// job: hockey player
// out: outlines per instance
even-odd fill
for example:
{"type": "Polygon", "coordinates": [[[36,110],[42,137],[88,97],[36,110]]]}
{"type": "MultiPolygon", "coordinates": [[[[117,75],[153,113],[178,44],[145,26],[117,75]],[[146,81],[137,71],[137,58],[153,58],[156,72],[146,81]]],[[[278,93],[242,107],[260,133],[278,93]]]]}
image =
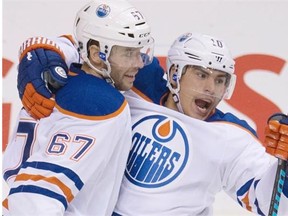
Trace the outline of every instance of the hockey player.
{"type": "MultiPolygon", "coordinates": [[[[114,214],[127,215],[212,215],[212,205],[216,193],[223,189],[243,207],[260,215],[266,215],[268,210],[277,162],[267,154],[258,140],[236,122],[232,123],[221,121],[207,123],[190,118],[195,103],[200,103],[192,99],[196,92],[208,103],[216,102],[225,95],[226,97],[233,92],[233,85],[229,82],[233,79],[234,63],[224,43],[220,39],[221,47],[215,48],[209,42],[218,40],[213,37],[189,33],[179,37],[172,46],[168,56],[169,78],[171,93],[167,96],[165,88],[157,81],[139,86],[136,79],[132,91],[126,92],[125,95],[131,107],[133,125],[132,130],[132,145],[128,159],[124,180],[121,187],[121,193],[114,214]],[[190,60],[182,54],[193,54],[198,53],[198,60],[190,60]],[[214,84],[214,90],[203,90],[203,86],[210,83],[214,84]],[[221,54],[223,61],[217,62],[214,53],[221,54]],[[172,97],[176,90],[179,101],[172,97]],[[197,80],[198,86],[190,86],[197,80]],[[177,87],[182,91],[177,91],[177,87]],[[172,110],[183,112],[184,114],[172,110]],[[180,67],[181,69],[173,70],[180,67]],[[162,99],[166,96],[166,100],[162,99]]],[[[287,161],[287,138],[284,134],[279,146],[277,141],[269,146],[271,154],[277,154],[287,161]]],[[[284,194],[280,209],[283,216],[287,213],[287,180],[284,189],[284,194]]],[[[281,133],[287,134],[287,127],[281,125],[281,133]]],[[[209,106],[201,104],[203,114],[209,106]]],[[[269,134],[275,138],[276,132],[269,134]]],[[[283,116],[283,121],[287,120],[287,116],[283,116]]]]}
{"type": "MultiPolygon", "coordinates": [[[[4,170],[4,177],[9,183],[10,189],[8,197],[3,203],[5,209],[9,211],[9,215],[103,215],[111,215],[117,199],[131,143],[131,120],[129,107],[124,97],[119,91],[129,90],[133,84],[137,71],[152,59],[149,55],[153,53],[153,39],[150,34],[150,28],[141,12],[126,1],[100,0],[94,0],[82,8],[77,14],[75,21],[75,33],[84,63],[71,65],[68,80],[66,76],[66,63],[62,60],[63,54],[56,44],[44,38],[33,38],[22,45],[19,70],[29,70],[33,67],[37,69],[46,64],[49,58],[49,65],[45,70],[43,77],[53,92],[61,86],[55,97],[56,106],[54,111],[49,118],[44,118],[37,122],[22,111],[20,115],[19,122],[15,137],[5,153],[4,163],[10,168],[4,170]],[[53,82],[57,76],[58,82],[53,82]]],[[[35,86],[28,84],[26,91],[33,90],[35,86]]],[[[33,80],[33,84],[40,88],[44,88],[41,84],[37,86],[37,80],[33,80]]],[[[21,82],[31,78],[23,76],[21,82]]]]}
{"type": "MultiPolygon", "coordinates": [[[[127,162],[124,179],[121,186],[120,195],[113,215],[172,215],[213,215],[212,206],[215,196],[220,190],[224,191],[244,208],[260,215],[268,215],[272,188],[274,183],[277,160],[266,152],[261,142],[232,117],[233,121],[212,121],[208,123],[194,119],[205,119],[211,112],[210,108],[214,106],[224,97],[228,98],[232,94],[234,85],[234,62],[224,42],[214,37],[192,33],[187,33],[179,37],[174,43],[168,53],[168,85],[170,92],[160,107],[157,103],[149,103],[149,98],[137,89],[137,80],[132,89],[124,94],[131,108],[132,124],[132,145],[127,162]]],[[[269,121],[269,127],[274,130],[267,130],[267,151],[284,160],[288,160],[288,119],[286,115],[280,115],[275,128],[273,121],[269,121]]],[[[280,203],[279,215],[288,215],[288,182],[282,177],[283,194],[280,203]]],[[[154,95],[148,89],[148,94],[154,95]]]]}
{"type": "MultiPolygon", "coordinates": [[[[230,55],[229,51],[225,49],[220,49],[216,47],[216,43],[222,43],[222,41],[216,41],[212,44],[205,43],[201,37],[197,37],[195,32],[192,37],[189,33],[183,35],[183,39],[173,45],[170,50],[167,57],[168,67],[166,75],[167,79],[163,79],[164,71],[159,64],[157,58],[154,58],[152,63],[139,70],[132,89],[137,95],[146,100],[160,105],[169,106],[173,109],[197,119],[204,120],[208,122],[221,121],[226,121],[235,123],[251,131],[257,137],[256,131],[248,125],[246,121],[241,120],[231,113],[224,113],[216,107],[223,98],[229,99],[233,92],[236,80],[236,76],[234,73],[234,62],[231,56],[228,60],[231,68],[223,68],[213,73],[217,78],[215,82],[222,92],[220,92],[211,99],[207,99],[207,92],[211,91],[214,85],[213,83],[206,83],[206,86],[201,87],[200,91],[195,87],[205,84],[205,81],[212,72],[202,67],[197,70],[188,69],[193,71],[195,76],[198,76],[194,83],[185,84],[186,88],[193,92],[188,100],[184,99],[187,95],[181,95],[183,99],[179,96],[180,90],[180,85],[182,74],[186,74],[186,66],[193,66],[195,67],[203,65],[207,66],[218,60],[210,59],[210,53],[216,50],[225,56],[230,55]],[[179,101],[185,101],[184,108],[179,101]],[[228,82],[223,83],[224,79],[228,82]]],[[[211,39],[207,37],[206,41],[211,39]]],[[[212,40],[218,40],[213,37],[212,40]]],[[[182,89],[185,87],[182,83],[182,89]]]]}

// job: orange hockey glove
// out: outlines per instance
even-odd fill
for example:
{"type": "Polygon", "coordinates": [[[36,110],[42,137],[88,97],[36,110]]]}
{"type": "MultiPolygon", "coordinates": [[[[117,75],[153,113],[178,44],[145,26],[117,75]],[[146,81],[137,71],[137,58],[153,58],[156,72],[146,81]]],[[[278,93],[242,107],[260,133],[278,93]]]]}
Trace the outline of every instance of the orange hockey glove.
{"type": "Polygon", "coordinates": [[[47,98],[42,96],[41,94],[37,93],[35,89],[31,83],[27,83],[22,99],[22,103],[27,112],[33,117],[33,118],[38,119],[49,116],[52,112],[55,105],[55,101],[51,98],[47,98]]]}
{"type": "Polygon", "coordinates": [[[280,113],[279,114],[275,114],[271,116],[268,120],[268,124],[265,129],[265,138],[264,142],[266,147],[266,151],[270,154],[274,156],[283,160],[288,160],[288,116],[280,113]]]}

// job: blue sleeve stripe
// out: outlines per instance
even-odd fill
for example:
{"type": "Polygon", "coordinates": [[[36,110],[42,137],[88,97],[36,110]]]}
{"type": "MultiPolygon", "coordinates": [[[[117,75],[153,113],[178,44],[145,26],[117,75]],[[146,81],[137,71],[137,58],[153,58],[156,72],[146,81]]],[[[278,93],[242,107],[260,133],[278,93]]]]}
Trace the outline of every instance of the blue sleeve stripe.
{"type": "Polygon", "coordinates": [[[258,201],[256,198],[254,203],[257,209],[257,214],[262,216],[266,216],[265,215],[261,210],[259,206],[258,201]]]}
{"type": "Polygon", "coordinates": [[[31,193],[40,194],[57,200],[61,202],[65,208],[66,211],[68,205],[66,200],[65,197],[59,194],[44,188],[36,186],[28,185],[21,185],[16,188],[11,188],[9,195],[17,193],[24,193],[22,192],[31,193]]]}
{"type": "Polygon", "coordinates": [[[6,182],[9,177],[10,179],[10,177],[15,175],[19,172],[20,168],[19,166],[18,168],[11,170],[6,170],[8,171],[4,172],[3,177],[6,182]]]}
{"type": "Polygon", "coordinates": [[[23,168],[31,167],[37,169],[48,170],[57,173],[62,173],[66,176],[72,181],[74,182],[78,190],[81,190],[84,184],[78,175],[73,171],[72,170],[65,167],[54,164],[43,162],[36,161],[38,162],[33,161],[35,162],[25,162],[22,167],[23,168]]]}
{"type": "Polygon", "coordinates": [[[248,191],[252,184],[254,180],[254,178],[250,180],[243,185],[237,192],[237,197],[242,196],[247,192],[248,192],[248,191]]]}
{"type": "Polygon", "coordinates": [[[10,169],[4,172],[3,177],[5,181],[12,176],[17,175],[17,174],[19,171],[22,164],[29,158],[32,144],[34,139],[34,134],[36,123],[27,121],[19,121],[19,124],[17,129],[17,133],[22,133],[27,134],[27,138],[25,146],[23,152],[23,156],[21,160],[21,162],[17,168],[13,169],[10,169]]]}

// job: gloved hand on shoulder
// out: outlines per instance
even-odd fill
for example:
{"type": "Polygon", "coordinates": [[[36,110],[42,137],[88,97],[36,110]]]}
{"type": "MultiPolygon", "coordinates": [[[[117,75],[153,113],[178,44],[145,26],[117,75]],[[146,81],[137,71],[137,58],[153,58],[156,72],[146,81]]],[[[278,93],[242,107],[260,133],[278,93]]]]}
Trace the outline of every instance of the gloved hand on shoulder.
{"type": "Polygon", "coordinates": [[[18,69],[17,86],[20,98],[25,109],[33,118],[38,119],[49,116],[53,110],[55,103],[53,95],[58,89],[66,84],[67,80],[68,67],[66,65],[64,56],[59,47],[52,41],[42,37],[35,37],[27,40],[23,43],[20,49],[20,53],[18,69]]]}

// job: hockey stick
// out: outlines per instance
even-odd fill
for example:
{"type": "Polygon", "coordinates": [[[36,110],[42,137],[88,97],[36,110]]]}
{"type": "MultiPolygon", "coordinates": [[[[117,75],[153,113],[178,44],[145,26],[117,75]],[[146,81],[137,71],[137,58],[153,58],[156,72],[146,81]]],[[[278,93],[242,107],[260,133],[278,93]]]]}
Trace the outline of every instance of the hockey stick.
{"type": "Polygon", "coordinates": [[[269,216],[277,216],[278,212],[279,204],[280,204],[280,200],[283,188],[286,175],[286,173],[287,161],[280,159],[278,159],[278,163],[275,180],[274,183],[272,195],[270,205],[269,212],[269,216]]]}
{"type": "MultiPolygon", "coordinates": [[[[278,212],[279,204],[280,204],[280,200],[283,188],[287,170],[287,161],[278,158],[278,164],[275,178],[272,195],[270,205],[269,212],[268,216],[277,216],[278,212]]],[[[286,117],[288,116],[283,115],[286,117]]],[[[279,114],[278,116],[276,117],[279,117],[279,114]]],[[[281,116],[281,113],[280,115],[281,116]]]]}

